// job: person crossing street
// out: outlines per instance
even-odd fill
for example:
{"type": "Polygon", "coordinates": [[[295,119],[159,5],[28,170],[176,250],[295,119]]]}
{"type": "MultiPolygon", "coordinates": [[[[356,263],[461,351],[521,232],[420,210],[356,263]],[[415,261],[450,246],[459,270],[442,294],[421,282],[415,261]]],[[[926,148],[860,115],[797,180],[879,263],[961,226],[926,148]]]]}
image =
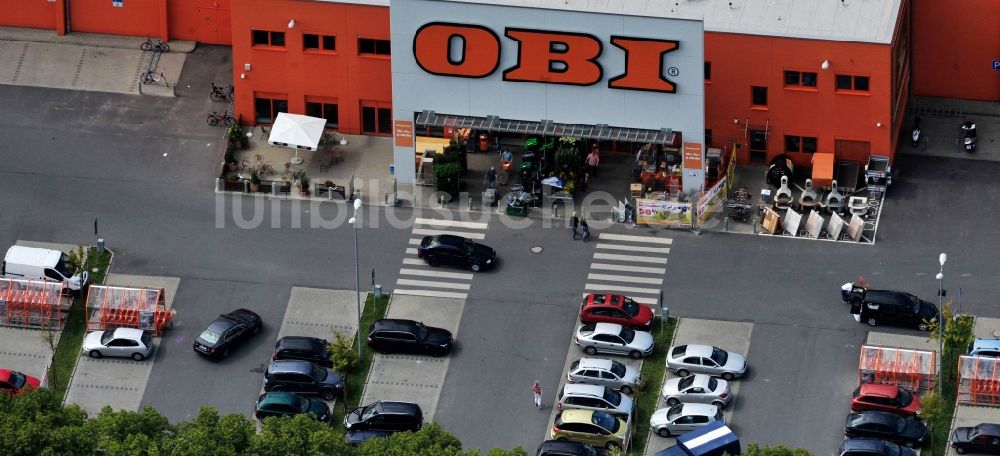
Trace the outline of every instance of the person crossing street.
{"type": "Polygon", "coordinates": [[[533,398],[534,404],[538,410],[542,410],[542,389],[538,380],[536,380],[532,387],[533,398]]]}

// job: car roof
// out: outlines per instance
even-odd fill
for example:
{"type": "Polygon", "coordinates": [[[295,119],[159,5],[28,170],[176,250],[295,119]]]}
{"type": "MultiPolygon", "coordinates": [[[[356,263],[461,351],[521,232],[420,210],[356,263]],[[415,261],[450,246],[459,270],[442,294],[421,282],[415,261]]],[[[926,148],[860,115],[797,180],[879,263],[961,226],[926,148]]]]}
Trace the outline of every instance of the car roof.
{"type": "Polygon", "coordinates": [[[272,360],[269,365],[267,370],[271,373],[284,372],[296,372],[300,373],[304,372],[308,373],[312,373],[312,363],[304,360],[272,360]]]}
{"type": "Polygon", "coordinates": [[[714,405],[694,403],[682,403],[682,414],[687,415],[714,416],[718,411],[718,407],[714,405]]]}
{"type": "Polygon", "coordinates": [[[605,388],[605,386],[584,384],[565,384],[563,391],[563,395],[573,395],[586,396],[603,397],[605,388]]]}
{"type": "Polygon", "coordinates": [[[711,376],[707,374],[690,374],[694,377],[693,379],[692,386],[708,389],[708,385],[711,379],[711,376]]]}
{"type": "Polygon", "coordinates": [[[116,328],[113,333],[113,337],[118,338],[122,338],[136,340],[140,340],[143,334],[142,330],[134,328],[116,328]]]}
{"type": "Polygon", "coordinates": [[[996,338],[976,338],[972,344],[972,350],[1000,350],[1000,339],[996,338]]]}
{"type": "Polygon", "coordinates": [[[595,369],[610,370],[613,364],[613,361],[609,359],[599,358],[580,358],[578,368],[583,369],[595,369]]]}
{"type": "Polygon", "coordinates": [[[225,315],[225,316],[234,317],[238,319],[246,320],[250,321],[260,319],[259,315],[252,311],[244,308],[239,308],[225,315]]]}
{"type": "MultiPolygon", "coordinates": [[[[689,356],[710,357],[714,349],[715,348],[709,345],[695,344],[688,344],[684,355],[685,357],[689,356]]],[[[671,353],[673,349],[671,346],[671,353]]]]}
{"type": "Polygon", "coordinates": [[[569,422],[580,422],[589,423],[592,421],[592,417],[595,411],[582,409],[569,409],[561,412],[561,419],[564,423],[569,422]]]}
{"type": "Polygon", "coordinates": [[[979,433],[994,436],[1000,436],[1000,424],[992,423],[981,423],[978,425],[979,429],[979,433]]]}
{"type": "Polygon", "coordinates": [[[865,293],[865,300],[876,303],[883,304],[908,305],[912,304],[911,298],[911,294],[903,292],[888,290],[867,290],[865,293]]]}
{"type": "Polygon", "coordinates": [[[63,255],[62,251],[41,248],[21,246],[16,245],[10,247],[6,253],[4,261],[10,264],[29,264],[34,265],[40,263],[45,266],[56,265],[63,255]]]}
{"type": "Polygon", "coordinates": [[[374,322],[374,329],[381,330],[407,330],[411,329],[419,323],[414,320],[402,319],[379,319],[374,322]]]}
{"type": "Polygon", "coordinates": [[[299,396],[293,393],[287,392],[266,392],[264,398],[260,402],[260,404],[298,404],[299,400],[299,396]]]}
{"type": "Polygon", "coordinates": [[[558,440],[545,440],[539,447],[539,452],[543,449],[550,451],[569,451],[578,450],[588,446],[584,443],[558,440]]]}
{"type": "Polygon", "coordinates": [[[873,438],[853,438],[851,439],[846,439],[841,448],[846,451],[868,451],[881,453],[885,443],[882,440],[873,438]]]}
{"type": "Polygon", "coordinates": [[[594,331],[595,333],[614,334],[618,334],[622,331],[622,326],[618,324],[614,323],[610,323],[600,322],[601,323],[596,323],[594,331]]]}
{"type": "Polygon", "coordinates": [[[448,245],[455,246],[460,246],[465,244],[465,242],[469,240],[461,236],[446,234],[440,234],[442,235],[432,236],[430,242],[435,243],[448,245]]]}
{"type": "Polygon", "coordinates": [[[380,401],[377,408],[381,413],[398,414],[422,413],[422,412],[418,404],[408,402],[394,401],[380,401]]]}
{"type": "Polygon", "coordinates": [[[325,340],[313,337],[301,336],[285,336],[278,340],[277,344],[278,348],[297,349],[314,350],[318,349],[321,350],[325,348],[326,341],[325,340]]]}
{"type": "Polygon", "coordinates": [[[860,419],[860,423],[876,423],[894,425],[900,417],[899,416],[888,412],[874,411],[864,411],[866,412],[855,413],[860,419]]]}
{"type": "Polygon", "coordinates": [[[867,395],[890,397],[897,397],[899,389],[896,385],[874,384],[863,384],[860,390],[860,394],[867,395]]]}

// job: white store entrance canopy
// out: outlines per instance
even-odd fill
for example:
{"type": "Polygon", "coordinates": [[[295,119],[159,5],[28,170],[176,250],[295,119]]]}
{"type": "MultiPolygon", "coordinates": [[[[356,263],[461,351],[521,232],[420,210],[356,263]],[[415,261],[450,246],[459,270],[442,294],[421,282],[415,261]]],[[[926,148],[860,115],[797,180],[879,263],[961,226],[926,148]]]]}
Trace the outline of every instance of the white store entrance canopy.
{"type": "Polygon", "coordinates": [[[272,127],[268,142],[272,145],[295,148],[296,154],[291,163],[301,164],[303,160],[298,157],[298,149],[316,151],[325,127],[326,119],[302,115],[280,112],[277,117],[272,127]]]}

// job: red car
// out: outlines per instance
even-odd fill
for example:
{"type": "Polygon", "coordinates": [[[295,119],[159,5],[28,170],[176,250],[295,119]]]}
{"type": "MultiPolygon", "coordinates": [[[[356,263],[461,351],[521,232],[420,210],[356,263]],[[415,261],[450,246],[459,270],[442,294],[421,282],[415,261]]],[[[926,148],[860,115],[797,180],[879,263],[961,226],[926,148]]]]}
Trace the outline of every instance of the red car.
{"type": "Polygon", "coordinates": [[[651,325],[654,317],[652,309],[629,298],[621,295],[599,294],[589,294],[583,300],[580,310],[580,318],[582,323],[598,323],[602,322],[619,324],[626,327],[634,327],[645,328],[651,325]]]}
{"type": "Polygon", "coordinates": [[[904,389],[894,385],[872,384],[863,384],[854,391],[851,406],[851,411],[856,412],[869,411],[873,410],[893,413],[898,415],[911,416],[919,415],[922,407],[920,397],[904,389]]]}
{"type": "Polygon", "coordinates": [[[38,378],[26,375],[19,372],[6,369],[0,369],[0,392],[10,395],[18,394],[26,389],[36,388],[40,387],[40,381],[38,378]]]}

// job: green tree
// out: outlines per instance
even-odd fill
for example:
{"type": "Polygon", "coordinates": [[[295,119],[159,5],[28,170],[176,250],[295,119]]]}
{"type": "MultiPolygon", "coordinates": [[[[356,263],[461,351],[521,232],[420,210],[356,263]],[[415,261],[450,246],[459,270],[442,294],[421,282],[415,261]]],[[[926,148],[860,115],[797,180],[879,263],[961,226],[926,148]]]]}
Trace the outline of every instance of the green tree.
{"type": "Polygon", "coordinates": [[[334,341],[329,344],[330,356],[333,370],[343,375],[353,371],[357,366],[359,362],[356,349],[353,345],[353,339],[346,336],[340,332],[334,332],[334,341]]]}
{"type": "Polygon", "coordinates": [[[11,456],[27,455],[86,455],[93,454],[95,448],[93,435],[83,428],[87,420],[86,414],[76,405],[64,406],[60,397],[51,389],[44,388],[11,397],[0,393],[0,454],[11,456]]]}
{"type": "Polygon", "coordinates": [[[194,456],[210,454],[217,456],[235,456],[248,454],[251,446],[251,439],[254,434],[254,424],[245,416],[233,414],[220,418],[218,412],[213,407],[202,407],[194,420],[181,423],[177,426],[176,433],[165,441],[163,455],[180,456],[194,456]]]}
{"type": "Polygon", "coordinates": [[[497,448],[492,449],[487,452],[485,456],[528,456],[528,454],[522,447],[518,446],[510,450],[505,450],[497,448]]]}
{"type": "Polygon", "coordinates": [[[411,432],[396,433],[385,439],[370,439],[356,449],[354,455],[359,456],[478,456],[478,451],[463,452],[461,442],[453,435],[443,430],[438,423],[433,422],[425,425],[420,431],[415,433],[411,432]]]}
{"type": "Polygon", "coordinates": [[[769,446],[766,445],[762,446],[756,443],[750,443],[742,454],[742,456],[813,456],[808,451],[800,448],[791,448],[783,445],[769,446]]]}
{"type": "Polygon", "coordinates": [[[147,405],[139,412],[126,411],[122,410],[115,411],[106,405],[94,418],[88,421],[87,426],[97,438],[97,446],[108,455],[121,455],[154,454],[158,453],[162,447],[165,436],[173,430],[166,417],[147,405]]]}
{"type": "MultiPolygon", "coordinates": [[[[928,340],[943,342],[943,353],[941,353],[941,366],[943,377],[948,379],[952,378],[959,354],[963,353],[975,338],[974,333],[975,320],[972,315],[955,313],[951,308],[952,302],[947,302],[942,307],[941,312],[942,330],[939,334],[938,320],[928,320],[929,327],[928,340]]],[[[948,386],[949,381],[941,387],[948,386]]]]}
{"type": "Polygon", "coordinates": [[[350,455],[352,450],[341,435],[332,429],[330,425],[318,421],[305,414],[300,414],[292,417],[269,417],[264,420],[260,432],[253,437],[253,454],[266,455],[279,455],[284,454],[304,456],[350,455]]]}

